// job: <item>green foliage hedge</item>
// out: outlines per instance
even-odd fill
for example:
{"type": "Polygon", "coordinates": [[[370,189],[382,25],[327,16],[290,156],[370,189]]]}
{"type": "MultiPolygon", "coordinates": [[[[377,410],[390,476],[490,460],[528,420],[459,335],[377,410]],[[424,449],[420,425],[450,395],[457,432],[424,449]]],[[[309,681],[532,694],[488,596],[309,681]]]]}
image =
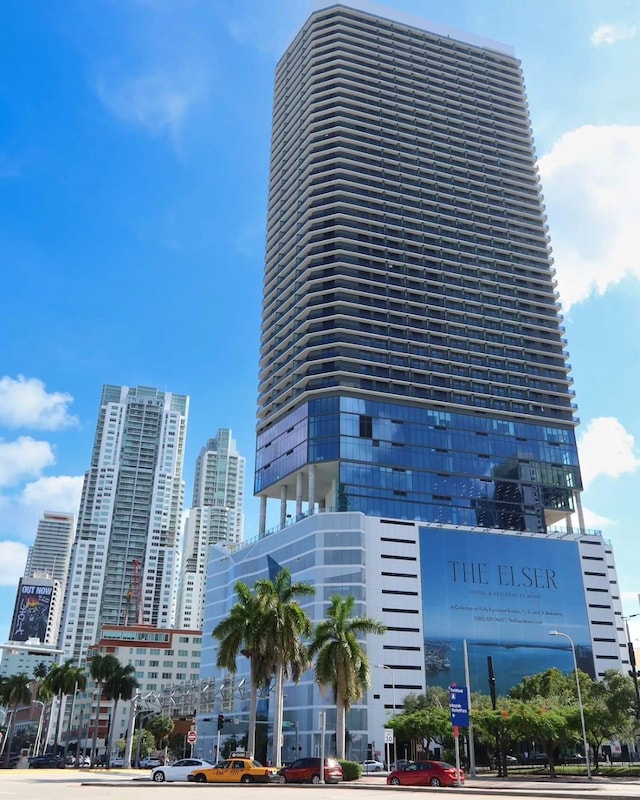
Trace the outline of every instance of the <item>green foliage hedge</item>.
{"type": "Polygon", "coordinates": [[[339,760],[343,773],[343,781],[351,781],[358,780],[362,774],[362,765],[356,762],[343,760],[339,760]]]}

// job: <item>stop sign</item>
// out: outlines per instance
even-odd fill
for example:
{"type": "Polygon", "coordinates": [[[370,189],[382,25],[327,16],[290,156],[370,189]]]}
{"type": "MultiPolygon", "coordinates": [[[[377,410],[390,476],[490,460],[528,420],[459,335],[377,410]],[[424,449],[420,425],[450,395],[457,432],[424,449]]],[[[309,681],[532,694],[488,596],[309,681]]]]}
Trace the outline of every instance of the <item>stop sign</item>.
{"type": "Polygon", "coordinates": [[[195,744],[197,740],[197,732],[194,730],[190,730],[187,734],[187,742],[190,744],[195,744]]]}

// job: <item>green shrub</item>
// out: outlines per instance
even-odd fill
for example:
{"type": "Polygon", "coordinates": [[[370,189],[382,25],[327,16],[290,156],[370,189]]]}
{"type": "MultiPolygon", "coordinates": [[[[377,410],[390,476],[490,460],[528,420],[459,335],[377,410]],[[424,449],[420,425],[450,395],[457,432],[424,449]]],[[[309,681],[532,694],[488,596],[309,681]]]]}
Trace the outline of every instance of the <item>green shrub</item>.
{"type": "Polygon", "coordinates": [[[358,780],[362,774],[362,765],[356,762],[341,760],[339,762],[342,768],[343,774],[343,781],[351,781],[358,780]]]}

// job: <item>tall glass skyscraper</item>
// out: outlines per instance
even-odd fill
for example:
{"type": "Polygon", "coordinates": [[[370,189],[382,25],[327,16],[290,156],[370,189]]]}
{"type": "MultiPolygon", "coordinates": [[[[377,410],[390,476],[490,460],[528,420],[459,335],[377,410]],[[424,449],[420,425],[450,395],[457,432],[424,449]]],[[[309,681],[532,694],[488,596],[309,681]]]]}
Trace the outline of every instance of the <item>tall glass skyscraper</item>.
{"type": "MultiPolygon", "coordinates": [[[[493,657],[497,694],[504,695],[524,677],[552,668],[573,670],[572,648],[548,635],[550,627],[571,632],[579,667],[595,677],[627,667],[621,604],[612,549],[599,533],[585,530],[580,507],[581,480],[575,438],[575,407],[521,68],[510,48],[383,11],[375,14],[334,3],[314,11],[287,49],[276,70],[263,309],[255,491],[261,499],[260,539],[233,548],[213,546],[209,549],[204,628],[209,631],[228,616],[237,580],[251,584],[282,566],[317,590],[303,605],[315,625],[325,618],[328,599],[337,593],[354,597],[358,613],[384,621],[386,633],[365,638],[372,671],[372,688],[347,712],[347,759],[382,757],[383,728],[408,695],[467,682],[473,692],[487,692],[487,655],[493,657]],[[570,530],[574,510],[580,524],[570,530]]],[[[344,727],[330,698],[318,689],[311,669],[297,685],[286,685],[287,717],[296,730],[282,730],[280,708],[271,708],[273,763],[316,747],[318,711],[324,711],[331,740],[344,727]]],[[[201,678],[227,683],[211,638],[203,637],[201,678]]],[[[239,659],[237,678],[250,681],[246,659],[239,659]]],[[[248,719],[248,702],[238,698],[237,719],[248,719]]]]}
{"type": "Polygon", "coordinates": [[[577,423],[565,341],[520,61],[507,46],[451,32],[426,30],[408,18],[391,19],[336,4],[314,12],[290,45],[276,69],[262,331],[255,492],[261,499],[260,533],[265,533],[268,498],[279,501],[280,520],[329,508],[391,518],[540,532],[557,523],[570,526],[570,513],[580,510],[581,481],[574,430],[577,423]]]}

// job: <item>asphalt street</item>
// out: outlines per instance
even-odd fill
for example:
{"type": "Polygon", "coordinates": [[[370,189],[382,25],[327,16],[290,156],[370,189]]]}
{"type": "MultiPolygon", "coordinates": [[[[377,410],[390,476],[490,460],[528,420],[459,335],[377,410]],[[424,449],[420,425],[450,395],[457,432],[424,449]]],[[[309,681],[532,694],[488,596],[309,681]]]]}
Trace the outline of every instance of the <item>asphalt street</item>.
{"type": "Polygon", "coordinates": [[[444,793],[462,793],[471,800],[484,797],[568,798],[572,800],[623,800],[640,798],[640,780],[618,780],[594,778],[591,782],[583,778],[551,780],[544,778],[534,780],[515,777],[504,780],[488,777],[469,779],[463,788],[399,787],[386,786],[384,775],[368,776],[354,782],[323,786],[280,785],[264,786],[187,784],[183,783],[153,784],[144,772],[121,770],[81,772],[73,770],[2,770],[0,774],[0,800],[16,797],[22,800],[83,800],[92,796],[99,800],[155,800],[167,798],[166,792],[170,793],[171,800],[179,800],[179,796],[185,796],[189,800],[197,800],[192,796],[187,797],[187,792],[215,792],[215,800],[237,800],[256,792],[265,800],[282,800],[282,792],[315,792],[315,800],[345,800],[345,792],[356,792],[359,800],[389,800],[391,794],[426,794],[433,798],[444,793]]]}

